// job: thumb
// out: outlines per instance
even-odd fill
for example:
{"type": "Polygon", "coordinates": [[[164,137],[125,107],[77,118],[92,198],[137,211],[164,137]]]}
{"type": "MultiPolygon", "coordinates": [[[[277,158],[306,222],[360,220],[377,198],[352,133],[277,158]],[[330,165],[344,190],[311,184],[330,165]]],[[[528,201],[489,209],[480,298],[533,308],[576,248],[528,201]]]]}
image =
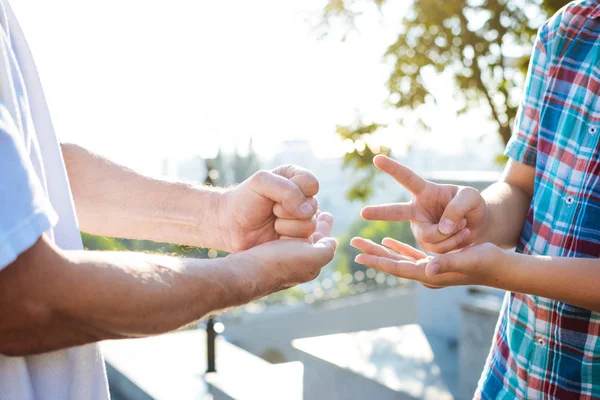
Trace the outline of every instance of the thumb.
{"type": "Polygon", "coordinates": [[[481,194],[475,188],[465,187],[460,189],[450,202],[447,205],[445,209],[438,225],[439,232],[445,235],[451,234],[465,227],[467,222],[465,218],[468,213],[478,207],[481,201],[481,194]]]}
{"type": "Polygon", "coordinates": [[[331,250],[335,251],[337,248],[338,244],[336,239],[332,237],[327,237],[319,240],[314,246],[319,248],[323,248],[327,250],[331,250]]]}
{"type": "Polygon", "coordinates": [[[337,245],[337,241],[333,238],[328,237],[320,239],[316,244],[312,245],[313,249],[309,256],[313,262],[322,267],[329,263],[333,259],[337,245]]]}
{"type": "Polygon", "coordinates": [[[457,252],[436,256],[425,266],[425,275],[431,277],[433,276],[451,272],[464,273],[479,261],[475,250],[471,252],[469,248],[467,248],[457,252]]]}

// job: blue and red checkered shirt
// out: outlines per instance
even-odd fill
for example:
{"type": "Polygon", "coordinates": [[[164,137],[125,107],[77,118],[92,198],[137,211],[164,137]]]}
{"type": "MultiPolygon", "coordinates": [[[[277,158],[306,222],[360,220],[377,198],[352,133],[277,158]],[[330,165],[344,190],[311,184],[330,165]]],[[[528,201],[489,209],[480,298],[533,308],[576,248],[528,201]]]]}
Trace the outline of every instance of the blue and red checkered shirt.
{"type": "MultiPolygon", "coordinates": [[[[527,254],[573,257],[600,258],[600,0],[572,2],[544,24],[538,33],[525,86],[525,91],[512,138],[504,154],[517,161],[535,167],[536,173],[534,193],[517,251],[527,254]]],[[[502,309],[491,351],[475,397],[485,399],[585,399],[600,398],[600,314],[555,300],[518,293],[507,293],[502,309]]]]}

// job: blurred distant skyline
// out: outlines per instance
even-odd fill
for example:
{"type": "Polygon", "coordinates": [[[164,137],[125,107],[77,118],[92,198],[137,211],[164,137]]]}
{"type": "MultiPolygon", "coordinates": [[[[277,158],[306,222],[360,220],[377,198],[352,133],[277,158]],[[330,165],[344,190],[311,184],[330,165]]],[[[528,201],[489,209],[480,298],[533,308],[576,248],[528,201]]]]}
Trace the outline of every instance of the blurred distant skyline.
{"type": "Polygon", "coordinates": [[[309,141],[317,157],[340,157],[345,149],[335,133],[335,125],[352,123],[359,109],[364,119],[387,123],[391,126],[377,137],[379,141],[401,155],[410,144],[439,153],[460,154],[464,149],[474,146],[492,158],[503,149],[493,126],[479,112],[457,118],[450,80],[443,76],[428,76],[428,83],[437,89],[438,107],[421,110],[432,122],[433,132],[426,134],[410,127],[402,129],[395,125],[396,113],[382,106],[386,98],[385,81],[389,67],[382,62],[381,55],[397,33],[397,24],[410,2],[391,2],[383,16],[372,10],[358,20],[359,33],[340,43],[335,36],[319,41],[307,19],[321,8],[324,2],[316,0],[234,0],[219,2],[188,0],[154,1],[10,0],[28,38],[41,75],[57,132],[62,140],[78,143],[143,172],[154,173],[160,168],[160,158],[212,157],[220,147],[227,151],[245,148],[251,135],[260,158],[271,158],[286,140],[301,139],[309,141]]]}

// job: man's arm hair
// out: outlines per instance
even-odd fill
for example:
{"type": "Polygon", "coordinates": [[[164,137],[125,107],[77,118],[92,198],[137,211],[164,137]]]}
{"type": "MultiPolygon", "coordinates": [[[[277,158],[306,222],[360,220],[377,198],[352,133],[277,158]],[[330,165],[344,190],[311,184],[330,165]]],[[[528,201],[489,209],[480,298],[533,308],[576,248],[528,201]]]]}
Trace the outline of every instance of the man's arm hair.
{"type": "Polygon", "coordinates": [[[215,311],[245,303],[256,297],[256,285],[247,285],[253,270],[231,267],[226,258],[212,260],[182,259],[166,256],[124,252],[61,251],[43,235],[36,243],[0,272],[0,353],[9,356],[21,356],[45,352],[107,339],[148,336],[174,330],[215,311]]]}

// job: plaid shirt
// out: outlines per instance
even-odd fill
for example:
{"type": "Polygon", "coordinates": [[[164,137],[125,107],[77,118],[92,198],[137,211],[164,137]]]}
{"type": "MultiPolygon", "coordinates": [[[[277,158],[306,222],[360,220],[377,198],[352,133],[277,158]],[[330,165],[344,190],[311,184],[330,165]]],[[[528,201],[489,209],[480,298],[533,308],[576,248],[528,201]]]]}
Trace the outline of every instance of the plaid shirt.
{"type": "MultiPolygon", "coordinates": [[[[569,4],[543,25],[538,34],[526,81],[524,97],[517,117],[513,136],[506,149],[506,155],[519,162],[535,167],[536,173],[534,194],[517,250],[525,254],[598,258],[600,252],[600,0],[580,0],[569,4]]],[[[518,293],[507,293],[488,359],[475,397],[485,399],[600,399],[600,314],[555,300],[518,293]]]]}

